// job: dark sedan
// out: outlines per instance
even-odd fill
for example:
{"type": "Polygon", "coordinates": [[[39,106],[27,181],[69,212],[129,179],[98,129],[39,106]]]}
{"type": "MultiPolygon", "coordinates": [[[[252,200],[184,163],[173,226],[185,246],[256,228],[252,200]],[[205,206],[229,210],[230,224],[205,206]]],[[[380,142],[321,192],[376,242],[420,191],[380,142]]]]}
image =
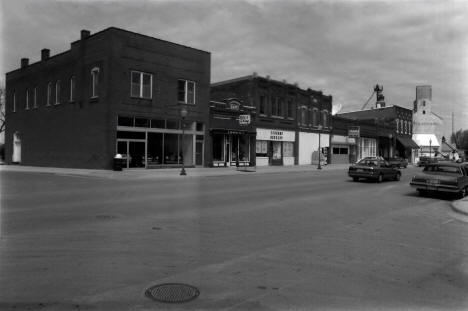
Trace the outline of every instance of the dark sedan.
{"type": "Polygon", "coordinates": [[[385,179],[400,180],[401,174],[400,170],[392,166],[386,161],[381,158],[373,157],[368,157],[361,160],[355,164],[350,166],[348,172],[348,176],[353,177],[353,181],[357,181],[361,178],[376,180],[376,181],[381,182],[385,179]]]}
{"type": "Polygon", "coordinates": [[[462,198],[468,194],[468,163],[459,163],[442,162],[435,164],[427,164],[421,173],[413,177],[410,183],[411,186],[417,189],[422,196],[428,192],[442,192],[457,193],[462,198]]]}

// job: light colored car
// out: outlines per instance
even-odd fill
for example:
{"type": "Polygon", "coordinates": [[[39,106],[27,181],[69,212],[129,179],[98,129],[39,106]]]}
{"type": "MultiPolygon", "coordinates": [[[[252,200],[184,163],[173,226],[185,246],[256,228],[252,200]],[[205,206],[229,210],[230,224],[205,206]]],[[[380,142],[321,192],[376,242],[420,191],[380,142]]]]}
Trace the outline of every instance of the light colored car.
{"type": "Polygon", "coordinates": [[[410,184],[412,187],[417,189],[421,196],[429,192],[441,192],[456,193],[462,198],[466,196],[468,192],[468,163],[439,162],[441,163],[429,164],[426,165],[421,173],[414,176],[410,184]]]}
{"type": "Polygon", "coordinates": [[[355,164],[350,166],[348,172],[349,177],[353,178],[353,181],[358,181],[360,178],[376,180],[376,181],[381,182],[385,179],[400,180],[401,176],[400,170],[392,166],[386,161],[379,157],[366,157],[359,161],[355,164]]]}

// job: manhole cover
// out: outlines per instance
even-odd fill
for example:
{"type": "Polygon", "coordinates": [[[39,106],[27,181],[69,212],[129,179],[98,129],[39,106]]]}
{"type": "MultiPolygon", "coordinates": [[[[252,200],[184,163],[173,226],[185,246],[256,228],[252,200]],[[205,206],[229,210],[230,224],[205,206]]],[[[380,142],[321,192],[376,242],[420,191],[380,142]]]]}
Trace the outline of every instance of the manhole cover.
{"type": "Polygon", "coordinates": [[[167,283],[154,286],[146,290],[145,295],[150,298],[157,301],[167,303],[182,303],[190,301],[198,297],[200,293],[198,289],[190,285],[177,283],[167,283]]]}

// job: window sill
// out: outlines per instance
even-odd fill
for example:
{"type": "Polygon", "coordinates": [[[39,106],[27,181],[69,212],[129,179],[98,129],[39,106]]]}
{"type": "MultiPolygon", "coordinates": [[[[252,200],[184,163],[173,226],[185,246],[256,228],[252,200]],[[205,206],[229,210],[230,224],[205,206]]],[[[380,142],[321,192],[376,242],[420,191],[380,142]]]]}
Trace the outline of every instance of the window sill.
{"type": "Polygon", "coordinates": [[[178,103],[184,105],[196,106],[195,105],[195,103],[191,103],[183,102],[179,101],[178,103]]]}
{"type": "Polygon", "coordinates": [[[153,98],[149,98],[134,96],[130,96],[131,99],[141,100],[152,101],[153,98]]]}
{"type": "Polygon", "coordinates": [[[73,100],[69,100],[68,102],[69,104],[73,104],[77,101],[73,100]]]}
{"type": "Polygon", "coordinates": [[[99,97],[95,96],[90,98],[90,102],[98,102],[99,101],[99,97]]]}

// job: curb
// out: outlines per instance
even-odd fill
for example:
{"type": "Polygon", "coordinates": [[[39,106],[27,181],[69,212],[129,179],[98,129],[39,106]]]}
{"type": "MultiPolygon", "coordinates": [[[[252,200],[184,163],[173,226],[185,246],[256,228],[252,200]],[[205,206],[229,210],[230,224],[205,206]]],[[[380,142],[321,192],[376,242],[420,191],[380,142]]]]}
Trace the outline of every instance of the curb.
{"type": "Polygon", "coordinates": [[[468,216],[468,200],[462,199],[460,200],[458,200],[451,203],[451,206],[452,210],[463,215],[468,216]]]}

